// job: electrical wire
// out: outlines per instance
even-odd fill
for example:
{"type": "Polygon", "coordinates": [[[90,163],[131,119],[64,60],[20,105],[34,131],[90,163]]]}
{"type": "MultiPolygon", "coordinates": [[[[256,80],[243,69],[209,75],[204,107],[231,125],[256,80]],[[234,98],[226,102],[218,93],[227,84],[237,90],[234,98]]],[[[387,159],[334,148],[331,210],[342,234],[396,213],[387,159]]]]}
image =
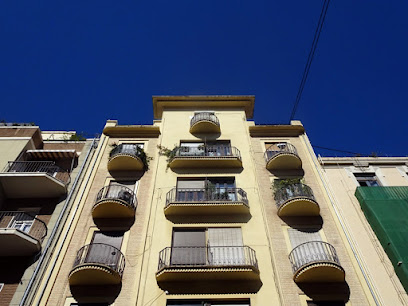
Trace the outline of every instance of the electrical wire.
{"type": "Polygon", "coordinates": [[[330,2],[330,0],[324,0],[317,27],[316,28],[311,48],[308,57],[306,65],[303,74],[296,98],[289,122],[294,119],[302,94],[305,85],[310,69],[315,53],[316,49],[320,36],[323,26],[326,15],[330,2]]]}
{"type": "Polygon", "coordinates": [[[314,148],[322,149],[326,150],[338,152],[351,154],[359,156],[368,156],[368,154],[364,154],[350,151],[343,150],[331,148],[325,147],[314,145],[311,146],[314,148]]]}

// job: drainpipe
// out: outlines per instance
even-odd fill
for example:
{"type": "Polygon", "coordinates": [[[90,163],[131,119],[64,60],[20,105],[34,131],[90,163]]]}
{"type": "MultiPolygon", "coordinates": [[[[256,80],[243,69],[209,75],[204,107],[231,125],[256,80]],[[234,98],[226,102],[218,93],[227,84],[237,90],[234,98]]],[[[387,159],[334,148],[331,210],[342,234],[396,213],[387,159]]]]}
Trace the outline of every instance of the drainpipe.
{"type": "Polygon", "coordinates": [[[42,254],[35,269],[22,298],[19,305],[24,306],[36,278],[39,273],[40,269],[44,263],[47,252],[53,241],[56,235],[63,217],[67,209],[78,183],[81,176],[89,158],[92,151],[97,148],[97,144],[98,138],[94,138],[88,151],[84,161],[82,164],[69,193],[59,216],[52,231],[45,247],[44,248],[45,251],[42,254]]]}

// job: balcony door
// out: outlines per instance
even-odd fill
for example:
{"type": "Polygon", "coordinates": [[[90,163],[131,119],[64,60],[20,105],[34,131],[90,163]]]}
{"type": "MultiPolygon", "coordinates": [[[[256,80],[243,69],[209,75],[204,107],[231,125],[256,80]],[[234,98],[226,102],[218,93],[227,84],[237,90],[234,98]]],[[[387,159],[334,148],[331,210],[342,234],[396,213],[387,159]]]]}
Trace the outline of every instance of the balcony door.
{"type": "Polygon", "coordinates": [[[107,188],[107,193],[106,198],[118,199],[122,200],[130,204],[133,204],[133,197],[130,191],[134,191],[135,189],[136,181],[110,181],[109,186],[109,188],[107,188]]]}
{"type": "Polygon", "coordinates": [[[210,265],[218,266],[229,265],[245,265],[245,255],[243,245],[242,235],[241,228],[208,228],[208,245],[209,261],[210,265]]]}
{"type": "Polygon", "coordinates": [[[100,263],[110,267],[116,271],[119,261],[120,257],[120,249],[122,244],[123,236],[123,232],[94,232],[93,238],[88,251],[85,262],[92,263],[100,263]]]}
{"type": "Polygon", "coordinates": [[[215,195],[213,196],[215,200],[222,200],[237,201],[237,197],[235,185],[235,179],[233,178],[209,178],[207,181],[207,186],[209,190],[214,189],[215,195]]]}
{"type": "Polygon", "coordinates": [[[231,147],[230,141],[216,141],[214,142],[208,142],[207,145],[208,156],[232,156],[231,147]]]}
{"type": "Polygon", "coordinates": [[[138,147],[143,148],[143,144],[129,143],[122,143],[122,151],[121,153],[132,155],[138,155],[137,153],[137,149],[138,147]]]}
{"type": "MultiPolygon", "coordinates": [[[[312,229],[305,229],[301,231],[296,229],[290,228],[288,231],[290,242],[293,249],[304,243],[308,242],[317,241],[322,241],[321,235],[318,230],[312,229]]],[[[301,252],[302,252],[301,256],[303,261],[308,262],[321,258],[321,256],[326,256],[326,252],[322,244],[312,244],[306,248],[302,248],[301,252]]]]}
{"type": "Polygon", "coordinates": [[[203,156],[205,155],[204,144],[203,142],[181,142],[180,145],[180,156],[203,156]]]}
{"type": "Polygon", "coordinates": [[[237,201],[237,197],[234,178],[199,178],[197,179],[179,179],[177,182],[177,201],[186,202],[215,201],[237,201]]]}
{"type": "Polygon", "coordinates": [[[206,200],[205,188],[206,182],[204,178],[200,179],[179,179],[177,182],[177,201],[184,202],[193,202],[198,201],[198,202],[206,200]]]}
{"type": "Polygon", "coordinates": [[[172,245],[171,260],[171,265],[183,265],[190,266],[201,265],[205,265],[207,261],[206,246],[206,236],[205,229],[174,229],[173,234],[172,245]]]}

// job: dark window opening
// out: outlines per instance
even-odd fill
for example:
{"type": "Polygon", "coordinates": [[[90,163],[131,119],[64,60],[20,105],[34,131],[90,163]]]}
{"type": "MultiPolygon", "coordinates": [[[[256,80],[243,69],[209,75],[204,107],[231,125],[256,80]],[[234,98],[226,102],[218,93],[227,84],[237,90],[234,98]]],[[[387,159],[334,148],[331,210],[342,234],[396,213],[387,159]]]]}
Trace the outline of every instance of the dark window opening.
{"type": "Polygon", "coordinates": [[[366,186],[370,187],[375,186],[380,186],[378,179],[375,174],[376,173],[354,173],[354,175],[356,179],[360,186],[366,186]]]}

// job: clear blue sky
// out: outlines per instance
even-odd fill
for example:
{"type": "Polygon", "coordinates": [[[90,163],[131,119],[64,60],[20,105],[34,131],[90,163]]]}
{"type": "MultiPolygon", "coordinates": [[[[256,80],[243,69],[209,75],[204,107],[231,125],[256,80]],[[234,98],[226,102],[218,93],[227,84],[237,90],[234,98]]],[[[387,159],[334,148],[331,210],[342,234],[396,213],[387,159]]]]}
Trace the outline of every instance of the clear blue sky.
{"type": "MultiPolygon", "coordinates": [[[[0,83],[1,119],[13,122],[35,122],[44,130],[75,130],[89,134],[101,132],[106,119],[118,119],[120,124],[152,123],[152,95],[256,95],[254,122],[272,124],[287,123],[289,119],[322,5],[323,1],[242,1],[236,0],[134,1],[2,1],[0,5],[1,64],[0,83]]],[[[365,153],[377,152],[383,155],[408,155],[406,141],[408,133],[407,111],[408,51],[408,2],[400,0],[390,1],[374,1],[332,0],[316,54],[296,117],[303,122],[313,145],[335,148],[365,153]]],[[[337,153],[315,150],[324,155],[332,155],[337,153]]]]}

